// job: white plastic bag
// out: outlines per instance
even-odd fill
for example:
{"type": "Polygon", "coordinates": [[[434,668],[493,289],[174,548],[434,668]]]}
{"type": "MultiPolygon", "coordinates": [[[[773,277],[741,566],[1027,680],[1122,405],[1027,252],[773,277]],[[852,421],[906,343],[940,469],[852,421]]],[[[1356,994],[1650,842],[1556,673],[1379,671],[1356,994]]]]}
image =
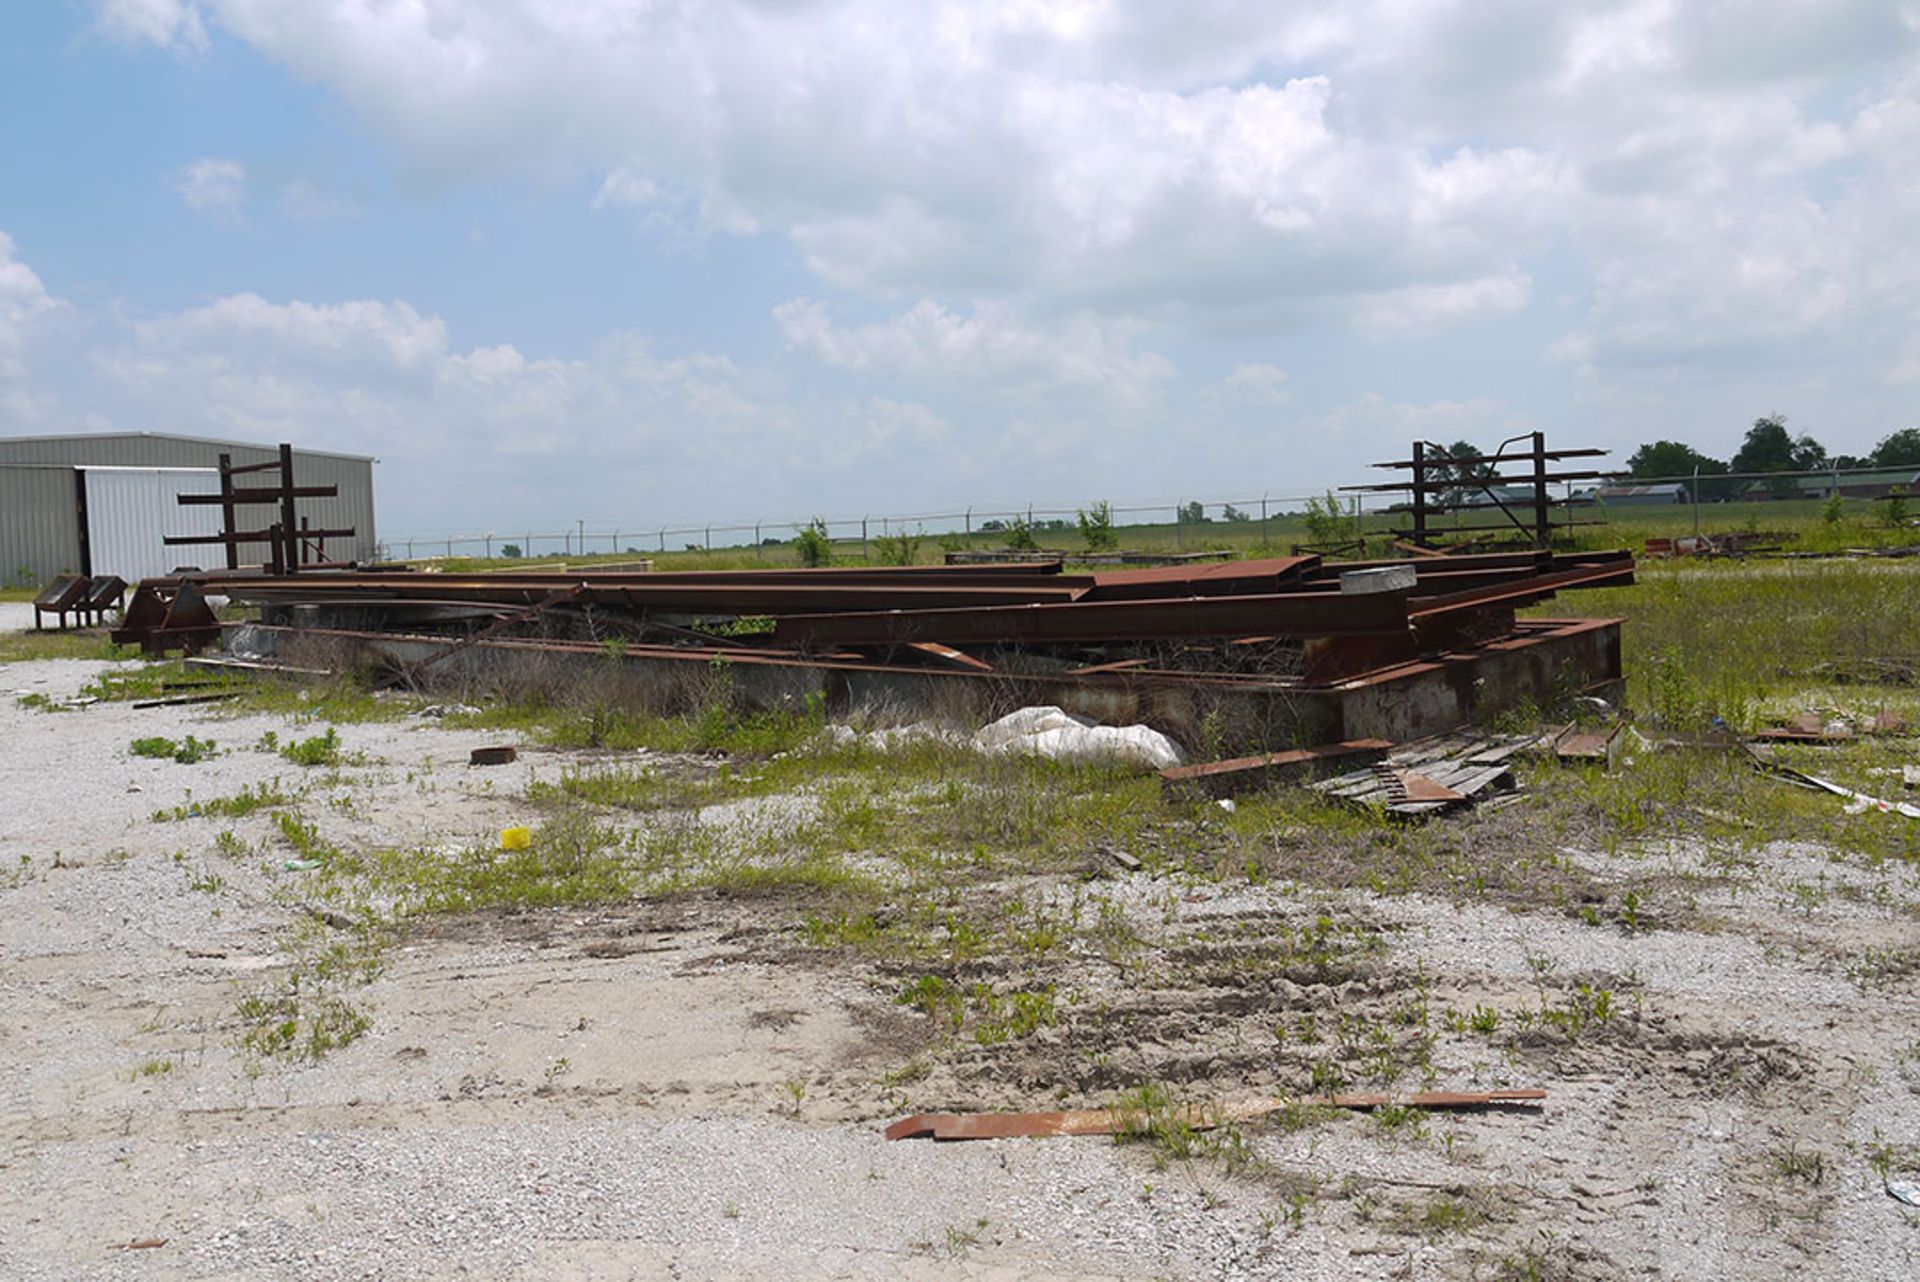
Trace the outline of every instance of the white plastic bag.
{"type": "Polygon", "coordinates": [[[974,736],[974,744],[984,752],[1028,753],[1071,763],[1124,765],[1143,770],[1160,770],[1184,764],[1185,758],[1178,745],[1168,737],[1146,726],[1109,727],[1053,706],[1026,707],[985,727],[974,736]]]}

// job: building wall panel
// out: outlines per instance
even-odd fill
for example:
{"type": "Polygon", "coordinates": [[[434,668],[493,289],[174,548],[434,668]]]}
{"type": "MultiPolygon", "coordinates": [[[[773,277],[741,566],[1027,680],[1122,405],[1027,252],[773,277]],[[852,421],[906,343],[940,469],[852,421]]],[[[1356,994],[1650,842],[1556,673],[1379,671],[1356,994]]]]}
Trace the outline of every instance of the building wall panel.
{"type": "Polygon", "coordinates": [[[205,469],[142,469],[85,467],[90,566],[94,574],[114,574],[132,583],[144,578],[162,576],[181,566],[224,567],[224,551],[219,545],[167,546],[166,536],[218,534],[222,523],[219,507],[181,506],[176,499],[183,494],[218,494],[218,472],[205,469]]]}
{"type": "Polygon", "coordinates": [[[73,468],[56,466],[13,466],[0,464],[0,582],[11,586],[38,587],[59,573],[81,571],[81,550],[73,468]]]}

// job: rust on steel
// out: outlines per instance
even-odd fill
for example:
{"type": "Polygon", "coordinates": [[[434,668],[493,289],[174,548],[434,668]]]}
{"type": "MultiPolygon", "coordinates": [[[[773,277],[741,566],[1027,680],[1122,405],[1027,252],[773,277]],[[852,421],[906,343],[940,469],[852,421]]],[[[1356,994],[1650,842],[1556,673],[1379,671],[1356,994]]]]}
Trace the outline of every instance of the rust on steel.
{"type": "Polygon", "coordinates": [[[1398,635],[1407,632],[1408,618],[1405,601],[1386,596],[1344,597],[1320,593],[1281,593],[952,609],[904,610],[786,616],[775,621],[774,638],[784,644],[903,644],[913,641],[1027,643],[1063,643],[1265,635],[1279,637],[1398,635]]]}

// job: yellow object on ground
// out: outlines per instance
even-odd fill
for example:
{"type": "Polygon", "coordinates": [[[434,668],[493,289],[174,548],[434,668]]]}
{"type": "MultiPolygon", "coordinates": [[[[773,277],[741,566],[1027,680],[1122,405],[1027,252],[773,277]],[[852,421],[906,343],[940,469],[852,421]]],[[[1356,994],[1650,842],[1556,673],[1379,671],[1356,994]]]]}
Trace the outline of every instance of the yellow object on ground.
{"type": "Polygon", "coordinates": [[[526,849],[531,843],[531,829],[524,827],[510,827],[500,831],[500,845],[502,850],[507,851],[526,849]]]}

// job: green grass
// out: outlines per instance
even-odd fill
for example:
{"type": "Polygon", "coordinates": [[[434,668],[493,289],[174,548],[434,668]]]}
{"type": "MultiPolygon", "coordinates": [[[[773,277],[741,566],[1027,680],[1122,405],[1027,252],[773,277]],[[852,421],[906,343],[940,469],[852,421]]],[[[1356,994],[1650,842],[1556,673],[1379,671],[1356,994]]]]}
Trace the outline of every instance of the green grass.
{"type": "Polygon", "coordinates": [[[600,702],[578,707],[531,701],[496,701],[474,713],[463,713],[445,718],[444,724],[454,728],[518,732],[543,745],[564,749],[646,750],[675,753],[722,753],[738,757],[768,757],[799,748],[817,735],[825,720],[817,709],[753,711],[733,708],[728,700],[716,698],[698,713],[682,716],[660,715],[600,702]]]}
{"type": "Polygon", "coordinates": [[[347,759],[341,751],[337,732],[330,726],[323,734],[278,746],[278,754],[284,759],[295,765],[303,767],[337,766],[347,759]]]}
{"type": "MultiPolygon", "coordinates": [[[[1920,530],[1888,528],[1882,519],[1884,505],[1865,499],[1842,499],[1832,522],[1822,500],[1798,500],[1704,503],[1698,510],[1699,531],[1709,533],[1751,530],[1792,534],[1790,546],[1802,551],[1920,542],[1920,530]]],[[[1239,505],[1253,513],[1252,520],[1231,522],[1215,519],[1199,524],[1141,523],[1116,527],[1117,547],[1130,551],[1157,552],[1229,551],[1237,555],[1287,555],[1294,544],[1316,541],[1304,513],[1272,510],[1263,524],[1257,501],[1239,505]]],[[[776,546],[720,546],[709,551],[677,549],[494,560],[475,557],[436,558],[436,562],[450,572],[558,565],[577,567],[647,558],[660,570],[794,568],[797,562],[790,530],[767,526],[765,536],[788,536],[788,541],[776,546]]],[[[1573,510],[1578,519],[1598,524],[1576,528],[1574,544],[1582,548],[1639,547],[1645,539],[1694,534],[1696,515],[1691,505],[1612,507],[1590,505],[1573,510]]],[[[911,536],[915,563],[937,564],[947,550],[993,550],[1008,546],[1004,532],[911,536]]],[[[881,564],[897,561],[901,543],[884,540],[876,523],[864,549],[857,539],[845,539],[845,526],[836,529],[831,553],[835,564],[881,564]]],[[[1086,551],[1086,541],[1076,526],[1065,530],[1035,530],[1032,537],[1039,550],[1075,554],[1086,551]]],[[[1375,537],[1409,523],[1405,514],[1376,512],[1362,517],[1361,531],[1375,537]]],[[[1434,529],[1487,524],[1499,514],[1472,510],[1434,517],[1434,529]]]]}
{"type": "Polygon", "coordinates": [[[529,847],[510,851],[492,847],[347,850],[323,839],[316,826],[286,812],[277,817],[282,837],[297,856],[321,863],[304,882],[309,893],[352,914],[397,924],[411,917],[495,909],[523,910],[608,902],[632,896],[643,872],[621,833],[581,809],[573,809],[536,828],[529,847]]]}
{"type": "Polygon", "coordinates": [[[218,754],[216,741],[198,739],[188,734],[181,743],[162,736],[143,737],[130,741],[129,750],[132,756],[175,761],[181,764],[195,764],[218,754]]]}
{"type": "Polygon", "coordinates": [[[282,790],[277,780],[256,786],[248,785],[232,796],[194,800],[179,806],[154,812],[153,822],[174,822],[203,817],[241,818],[261,810],[293,804],[293,798],[282,790]]]}
{"type": "Polygon", "coordinates": [[[64,660],[124,661],[141,657],[138,648],[114,645],[105,632],[77,631],[28,631],[0,633],[0,664],[44,660],[64,660]]]}
{"type": "Polygon", "coordinates": [[[1738,729],[1752,728],[1768,701],[1821,682],[1830,665],[1871,659],[1920,659],[1920,613],[1911,604],[1920,591],[1920,565],[1870,561],[1720,562],[1675,567],[1643,564],[1635,586],[1569,594],[1532,610],[1539,615],[1622,616],[1624,660],[1634,710],[1679,730],[1702,730],[1716,715],[1738,729]]]}
{"type": "Polygon", "coordinates": [[[357,724],[398,721],[415,712],[420,705],[417,700],[376,696],[368,686],[348,678],[337,678],[303,685],[268,678],[252,681],[242,699],[218,705],[218,716],[256,715],[283,716],[297,723],[357,724]]]}

